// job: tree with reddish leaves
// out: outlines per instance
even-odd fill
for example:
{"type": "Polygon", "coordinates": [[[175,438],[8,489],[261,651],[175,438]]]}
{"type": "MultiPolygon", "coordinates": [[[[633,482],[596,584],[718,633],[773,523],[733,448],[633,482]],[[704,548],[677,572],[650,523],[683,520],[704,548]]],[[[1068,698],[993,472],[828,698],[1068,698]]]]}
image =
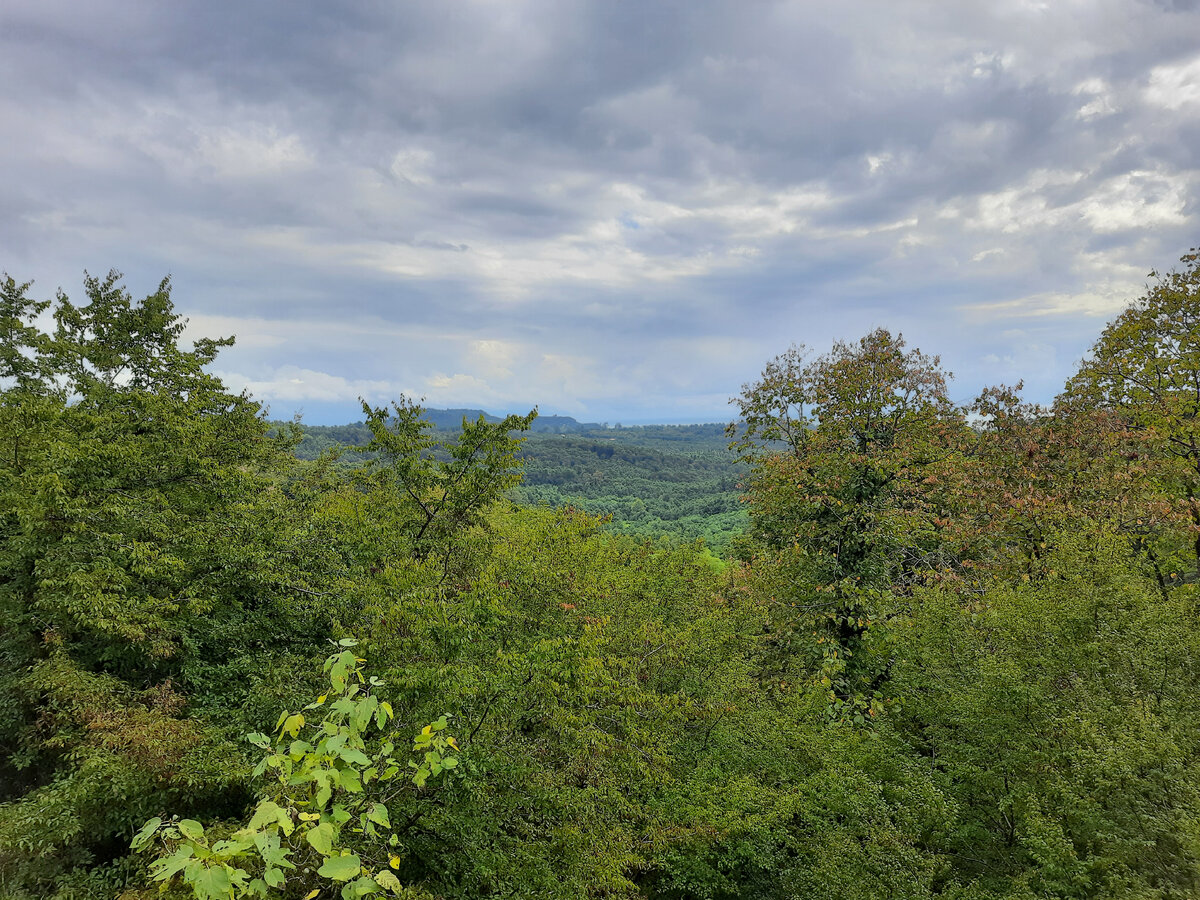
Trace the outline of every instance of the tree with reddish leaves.
{"type": "Polygon", "coordinates": [[[1145,537],[1161,525],[1168,514],[1151,477],[1143,434],[1130,429],[1127,422],[1110,411],[1060,402],[1052,409],[1022,400],[1020,384],[986,388],[971,406],[973,432],[955,468],[947,473],[953,510],[945,537],[956,546],[957,567],[943,574],[977,587],[986,579],[1023,580],[1044,575],[1054,536],[1084,528],[1128,536],[1136,552],[1146,551],[1145,537]]]}
{"type": "Polygon", "coordinates": [[[965,429],[963,413],[949,401],[939,359],[907,348],[902,337],[879,328],[853,344],[838,342],[829,353],[812,360],[803,348],[793,348],[767,365],[760,381],[745,386],[738,403],[742,423],[729,428],[733,444],[752,468],[746,489],[752,526],[742,553],[756,560],[755,577],[776,608],[772,643],[781,659],[807,658],[843,701],[876,691],[883,679],[880,661],[867,662],[880,591],[904,592],[946,563],[940,531],[947,520],[939,472],[952,461],[965,429]]]}
{"type": "Polygon", "coordinates": [[[1169,507],[1167,516],[1156,516],[1164,525],[1173,520],[1176,528],[1147,532],[1145,544],[1164,582],[1200,581],[1200,249],[1182,256],[1182,268],[1165,275],[1152,272],[1155,283],[1106,328],[1059,400],[1059,406],[1077,412],[1109,416],[1136,438],[1139,447],[1125,450],[1126,461],[1135,465],[1140,477],[1152,481],[1169,507]]]}

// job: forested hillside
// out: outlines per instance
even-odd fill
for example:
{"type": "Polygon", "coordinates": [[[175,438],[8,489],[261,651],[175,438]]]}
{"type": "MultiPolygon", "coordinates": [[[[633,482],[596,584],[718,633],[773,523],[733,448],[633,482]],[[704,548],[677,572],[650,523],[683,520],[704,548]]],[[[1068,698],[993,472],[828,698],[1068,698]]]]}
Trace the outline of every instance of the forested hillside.
{"type": "MultiPolygon", "coordinates": [[[[530,432],[518,451],[523,473],[521,484],[509,491],[509,498],[526,505],[577,508],[591,514],[607,517],[606,530],[648,537],[666,536],[688,542],[702,539],[714,552],[725,553],[732,539],[746,529],[747,518],[738,490],[747,470],[729,446],[725,425],[683,425],[600,428],[576,424],[570,432],[530,432]]],[[[372,434],[364,422],[341,426],[301,426],[301,439],[294,452],[301,459],[315,460],[324,452],[366,447],[372,434]]],[[[457,433],[464,419],[471,421],[482,416],[495,423],[501,419],[478,410],[426,410],[426,417],[438,432],[457,433]]],[[[362,457],[356,452],[342,452],[342,464],[355,465],[362,457]]]]}
{"type": "Polygon", "coordinates": [[[950,402],[941,363],[882,328],[816,355],[798,347],[770,362],[739,398],[733,446],[745,472],[748,522],[722,569],[701,548],[607,531],[582,503],[635,495],[687,462],[688,483],[732,491],[710,451],[673,450],[670,428],[604,446],[606,432],[522,440],[535,415],[468,421],[458,433],[434,431],[411,401],[362,410],[369,438],[359,466],[296,458],[299,429],[272,427],[252,398],[232,392],[207,370],[229,340],[184,344],[168,284],[136,301],[113,275],[85,281],[82,300],[38,300],[31,286],[6,277],[0,292],[0,898],[667,898],[1186,898],[1200,895],[1200,587],[1200,258],[1191,254],[1109,325],[1051,408],[1025,402],[1019,385],[988,388],[967,409],[950,402]],[[619,489],[558,508],[513,503],[511,496],[558,502],[554,477],[619,489]],[[519,486],[523,456],[543,481],[519,486]]]}

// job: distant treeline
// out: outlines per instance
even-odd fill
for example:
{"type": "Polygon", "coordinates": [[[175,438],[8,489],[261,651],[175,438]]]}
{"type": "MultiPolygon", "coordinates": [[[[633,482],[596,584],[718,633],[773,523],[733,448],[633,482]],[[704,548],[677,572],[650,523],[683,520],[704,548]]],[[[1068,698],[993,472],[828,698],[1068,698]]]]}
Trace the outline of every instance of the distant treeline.
{"type": "MultiPolygon", "coordinates": [[[[664,536],[689,542],[702,538],[716,552],[724,552],[732,538],[746,528],[747,518],[737,491],[746,469],[730,449],[723,424],[647,425],[609,428],[575,423],[574,433],[539,431],[540,417],[535,420],[518,453],[525,473],[521,485],[510,491],[510,498],[522,504],[577,508],[591,514],[611,517],[609,529],[639,536],[664,536]]],[[[314,460],[331,449],[367,446],[372,434],[364,422],[338,426],[302,426],[302,438],[294,453],[301,459],[314,460]]],[[[464,417],[473,422],[481,415],[491,424],[501,420],[479,410],[433,409],[423,413],[438,432],[459,432],[464,417]]],[[[555,429],[562,427],[563,417],[551,417],[555,429]]],[[[357,463],[362,456],[353,453],[344,459],[357,463]]]]}

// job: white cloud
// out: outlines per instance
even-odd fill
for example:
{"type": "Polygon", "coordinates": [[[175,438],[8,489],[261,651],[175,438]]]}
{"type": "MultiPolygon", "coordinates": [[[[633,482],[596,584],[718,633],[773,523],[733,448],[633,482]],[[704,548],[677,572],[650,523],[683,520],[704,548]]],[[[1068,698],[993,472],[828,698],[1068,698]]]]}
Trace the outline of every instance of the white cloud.
{"type": "Polygon", "coordinates": [[[988,321],[1007,321],[1029,317],[1077,317],[1104,318],[1119,313],[1134,295],[1128,286],[1108,286],[1102,285],[1086,291],[1075,293],[1045,292],[1031,294],[1009,300],[964,305],[962,309],[972,318],[988,321]]]}
{"type": "Polygon", "coordinates": [[[251,126],[239,128],[220,127],[200,133],[197,140],[197,157],[206,165],[211,166],[218,178],[240,179],[279,174],[306,169],[314,165],[314,158],[298,134],[282,134],[270,126],[251,126]]]}
{"type": "Polygon", "coordinates": [[[447,4],[370,7],[345,17],[292,9],[285,24],[267,7],[212,0],[188,17],[101,0],[78,10],[64,0],[15,0],[0,16],[0,170],[0,245],[15,276],[48,279],[115,265],[150,283],[173,271],[180,309],[193,317],[188,336],[237,334],[221,365],[275,399],[333,402],[413,384],[441,404],[532,403],[627,420],[685,409],[735,391],[781,340],[802,339],[816,346],[878,324],[941,337],[972,364],[1062,366],[1087,346],[1082,335],[1140,291],[1147,269],[1170,267],[1200,225],[1193,133],[1200,101],[1200,14],[1132,0],[936,4],[865,0],[854,8],[788,3],[750,7],[665,5],[651,21],[641,6],[588,0],[562,5],[447,4]],[[1022,357],[994,333],[1016,321],[1048,355],[1022,357]]]}
{"type": "Polygon", "coordinates": [[[512,376],[512,366],[518,358],[520,351],[516,345],[510,342],[494,339],[473,340],[470,344],[470,358],[476,365],[480,373],[489,378],[507,378],[512,376]]]}
{"type": "Polygon", "coordinates": [[[390,166],[390,171],[395,177],[416,185],[427,185],[434,181],[430,172],[434,159],[433,154],[428,150],[417,148],[407,148],[397,152],[392,159],[390,166]]]}
{"type": "Polygon", "coordinates": [[[215,372],[229,388],[237,390],[246,388],[255,399],[269,403],[277,401],[295,402],[300,401],[353,402],[358,396],[373,402],[389,401],[407,391],[387,381],[350,379],[324,372],[285,364],[275,369],[265,376],[254,377],[235,372],[219,371],[215,372]]]}
{"type": "Polygon", "coordinates": [[[1085,221],[1099,233],[1152,228],[1184,224],[1187,220],[1186,209],[1193,177],[1184,173],[1172,174],[1144,171],[1133,171],[1107,180],[1081,205],[1080,212],[1085,221]]]}
{"type": "Polygon", "coordinates": [[[1150,73],[1144,96],[1147,102],[1169,110],[1176,110],[1200,104],[1200,55],[1185,62],[1155,67],[1150,73]]]}
{"type": "Polygon", "coordinates": [[[1081,82],[1073,89],[1072,93],[1080,98],[1081,105],[1076,113],[1076,118],[1085,121],[1102,118],[1117,113],[1118,107],[1113,92],[1105,80],[1093,76],[1081,82]]]}

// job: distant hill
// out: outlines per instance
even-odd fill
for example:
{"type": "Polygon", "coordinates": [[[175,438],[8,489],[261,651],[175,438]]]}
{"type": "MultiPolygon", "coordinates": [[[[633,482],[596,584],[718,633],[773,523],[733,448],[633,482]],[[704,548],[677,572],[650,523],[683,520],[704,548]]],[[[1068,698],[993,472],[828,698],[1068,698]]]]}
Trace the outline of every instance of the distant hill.
{"type": "MultiPolygon", "coordinates": [[[[519,453],[524,469],[523,483],[511,492],[511,499],[530,505],[573,506],[594,514],[612,516],[611,529],[646,536],[668,535],[686,541],[702,538],[719,553],[746,527],[747,515],[739,500],[738,485],[746,472],[729,447],[724,424],[651,425],[606,427],[595,423],[581,423],[569,416],[546,416],[537,418],[519,453]]],[[[369,431],[362,422],[339,426],[302,426],[304,437],[294,452],[299,458],[310,459],[335,446],[363,446],[371,440],[369,431]]],[[[487,422],[500,422],[501,418],[477,409],[429,409],[425,415],[438,431],[453,432],[460,429],[464,417],[473,422],[482,414],[487,422]]],[[[352,456],[345,461],[354,464],[362,457],[352,456]]]]}
{"type": "MultiPolygon", "coordinates": [[[[464,418],[474,423],[481,415],[488,423],[500,422],[503,418],[480,409],[466,408],[424,408],[424,417],[437,431],[456,431],[460,429],[464,418]]],[[[600,423],[582,423],[570,416],[550,415],[539,415],[529,430],[533,433],[573,434],[604,428],[600,423]]],[[[366,443],[370,438],[363,421],[341,426],[302,426],[306,434],[321,435],[335,442],[354,444],[366,443]]]]}
{"type": "MultiPolygon", "coordinates": [[[[459,429],[464,418],[472,422],[483,416],[486,422],[494,423],[502,421],[502,417],[494,415],[480,409],[469,409],[461,408],[441,409],[427,408],[424,416],[438,431],[454,431],[459,429]]],[[[599,423],[581,423],[571,416],[548,415],[540,414],[534,421],[530,431],[534,433],[550,433],[561,434],[576,433],[603,428],[599,423]]]]}

